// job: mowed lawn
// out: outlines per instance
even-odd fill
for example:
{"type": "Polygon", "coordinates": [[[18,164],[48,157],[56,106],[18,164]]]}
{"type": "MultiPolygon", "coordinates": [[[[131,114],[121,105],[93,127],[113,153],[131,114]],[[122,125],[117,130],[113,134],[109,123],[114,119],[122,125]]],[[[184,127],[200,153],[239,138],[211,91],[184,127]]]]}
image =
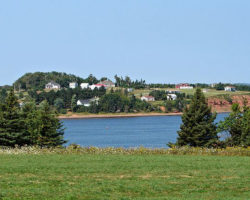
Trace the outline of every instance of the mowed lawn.
{"type": "Polygon", "coordinates": [[[228,199],[250,199],[250,157],[232,156],[196,156],[186,155],[182,156],[176,155],[95,155],[91,154],[81,155],[69,155],[55,154],[35,155],[22,154],[18,155],[0,155],[0,199],[91,199],[95,200],[100,199],[139,199],[143,200],[150,199],[200,199],[228,199]]]}

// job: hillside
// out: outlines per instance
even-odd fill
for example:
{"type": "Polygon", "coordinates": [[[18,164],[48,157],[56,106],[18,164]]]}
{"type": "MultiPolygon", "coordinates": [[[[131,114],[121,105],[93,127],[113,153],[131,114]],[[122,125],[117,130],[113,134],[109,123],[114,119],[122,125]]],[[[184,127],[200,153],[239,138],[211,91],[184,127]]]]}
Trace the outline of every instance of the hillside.
{"type": "Polygon", "coordinates": [[[79,83],[84,82],[87,80],[80,77],[70,74],[63,73],[59,72],[45,72],[47,73],[41,72],[36,72],[34,73],[27,73],[18,79],[14,84],[15,88],[19,89],[18,88],[26,90],[28,89],[32,89],[39,90],[44,89],[45,85],[46,84],[50,81],[54,81],[60,84],[62,88],[63,87],[68,87],[70,82],[77,82],[79,83]]]}

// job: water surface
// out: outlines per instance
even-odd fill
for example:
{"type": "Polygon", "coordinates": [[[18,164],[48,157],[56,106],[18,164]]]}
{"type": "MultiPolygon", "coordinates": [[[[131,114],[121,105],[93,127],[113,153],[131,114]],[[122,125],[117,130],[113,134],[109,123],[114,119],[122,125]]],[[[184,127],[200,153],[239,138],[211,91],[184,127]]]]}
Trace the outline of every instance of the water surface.
{"type": "MultiPolygon", "coordinates": [[[[150,117],[143,117],[121,118],[76,119],[67,119],[63,120],[64,124],[66,128],[65,135],[65,139],[68,140],[67,145],[74,143],[83,146],[112,147],[137,147],[142,146],[150,148],[167,148],[166,144],[169,142],[175,142],[177,137],[177,132],[179,129],[181,122],[181,116],[152,116],[150,117]]],[[[229,114],[224,113],[222,114],[218,114],[216,121],[224,120],[222,119],[229,114]]]]}

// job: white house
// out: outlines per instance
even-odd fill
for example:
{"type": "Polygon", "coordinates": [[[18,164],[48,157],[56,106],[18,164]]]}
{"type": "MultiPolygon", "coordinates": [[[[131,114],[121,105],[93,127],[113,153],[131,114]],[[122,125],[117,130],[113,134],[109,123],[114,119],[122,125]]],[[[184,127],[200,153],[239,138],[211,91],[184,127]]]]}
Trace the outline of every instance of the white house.
{"type": "Polygon", "coordinates": [[[69,88],[75,89],[78,85],[79,84],[75,82],[71,82],[70,84],[69,82],[69,88]]]}
{"type": "Polygon", "coordinates": [[[177,99],[177,95],[175,94],[168,94],[167,97],[168,100],[176,100],[177,99]]]}
{"type": "Polygon", "coordinates": [[[151,101],[155,101],[155,98],[152,96],[142,96],[141,99],[143,101],[148,101],[146,102],[151,101]]]}
{"type": "Polygon", "coordinates": [[[135,90],[132,88],[127,88],[128,93],[129,92],[133,92],[135,90]]]}
{"type": "Polygon", "coordinates": [[[227,86],[223,89],[226,91],[235,92],[236,90],[237,89],[233,86],[227,86]]]}
{"type": "Polygon", "coordinates": [[[45,86],[46,89],[60,89],[61,88],[60,84],[57,83],[53,81],[52,81],[47,84],[45,86]]]}
{"type": "Polygon", "coordinates": [[[81,83],[80,86],[82,89],[86,89],[89,88],[89,83],[81,83]]]}
{"type": "Polygon", "coordinates": [[[98,104],[99,98],[94,97],[94,98],[83,100],[78,100],[77,103],[78,106],[82,106],[89,107],[93,101],[94,102],[97,104],[98,104]]]}
{"type": "Polygon", "coordinates": [[[78,106],[82,106],[89,107],[91,102],[89,101],[91,100],[78,100],[77,103],[78,106]]]}

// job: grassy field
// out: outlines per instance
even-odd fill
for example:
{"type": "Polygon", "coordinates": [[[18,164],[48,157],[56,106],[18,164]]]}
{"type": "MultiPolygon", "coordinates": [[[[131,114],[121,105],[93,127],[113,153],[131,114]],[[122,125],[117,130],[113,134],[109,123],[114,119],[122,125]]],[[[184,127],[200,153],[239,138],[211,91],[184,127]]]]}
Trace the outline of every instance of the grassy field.
{"type": "Polygon", "coordinates": [[[197,200],[206,199],[224,199],[228,200],[241,199],[250,199],[250,157],[244,156],[213,156],[183,155],[143,155],[79,154],[58,154],[21,154],[17,155],[11,154],[0,154],[0,199],[91,199],[95,200],[102,199],[122,199],[120,200],[139,199],[143,200],[150,199],[172,199],[170,200],[183,199],[197,200]]]}

